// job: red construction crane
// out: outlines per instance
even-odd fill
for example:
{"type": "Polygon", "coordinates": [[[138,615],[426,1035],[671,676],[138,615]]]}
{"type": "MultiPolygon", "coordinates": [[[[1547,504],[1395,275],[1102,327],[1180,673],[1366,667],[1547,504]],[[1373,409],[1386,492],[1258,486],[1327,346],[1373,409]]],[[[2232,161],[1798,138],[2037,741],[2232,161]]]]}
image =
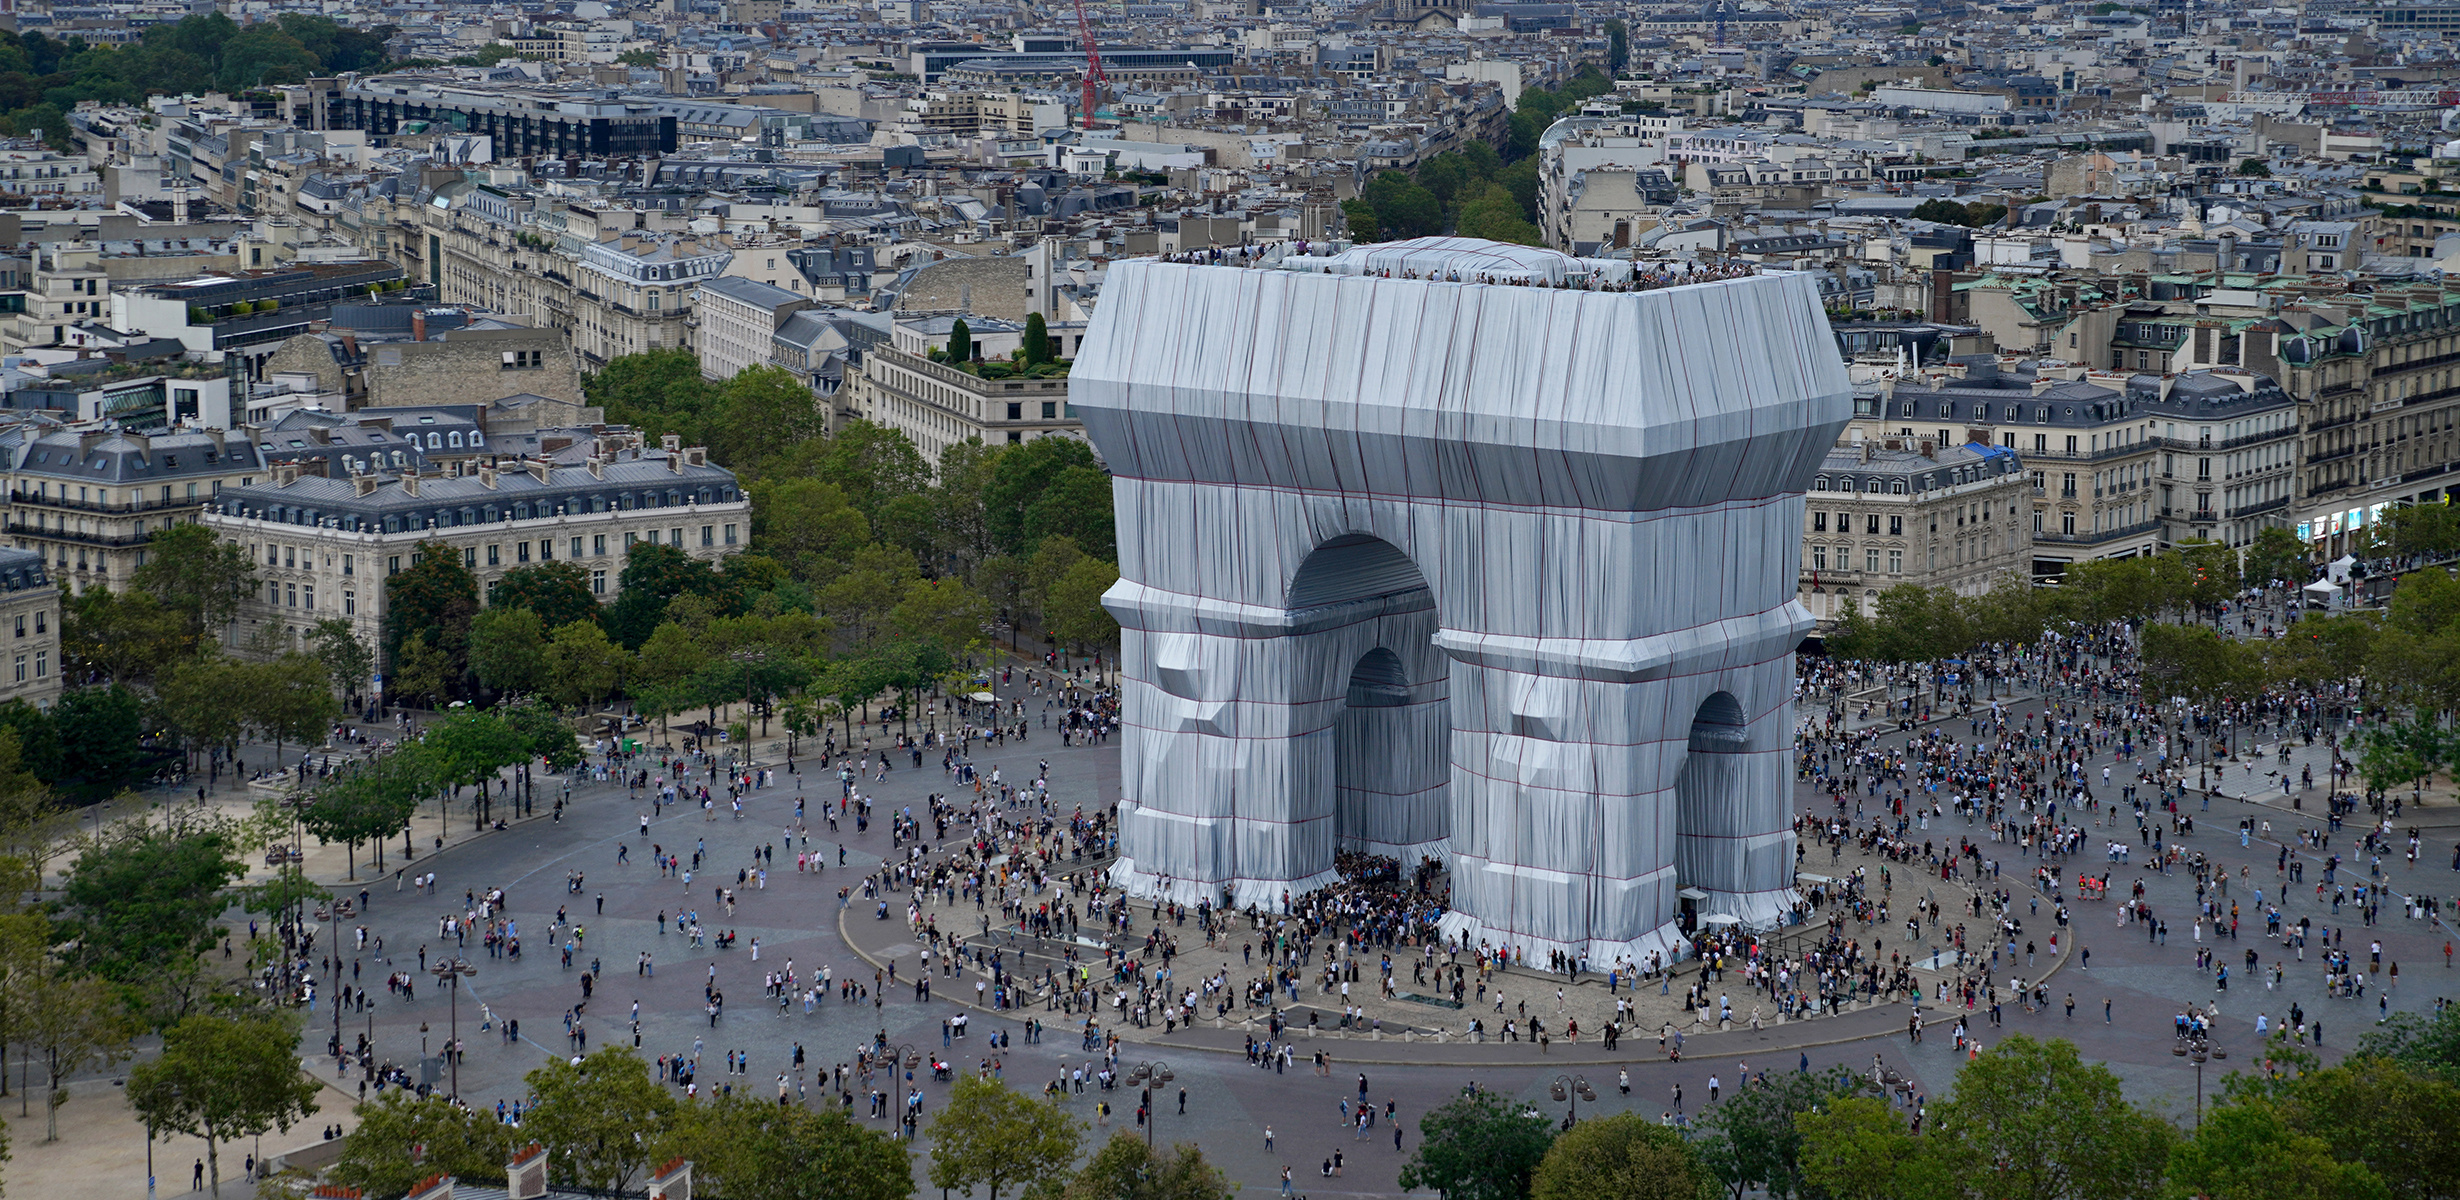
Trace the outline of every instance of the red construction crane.
{"type": "Polygon", "coordinates": [[[1099,87],[1108,83],[1090,21],[1085,11],[1084,0],[1074,0],[1075,13],[1087,62],[1083,79],[1081,100],[1083,128],[1089,130],[1093,128],[1099,87]]]}

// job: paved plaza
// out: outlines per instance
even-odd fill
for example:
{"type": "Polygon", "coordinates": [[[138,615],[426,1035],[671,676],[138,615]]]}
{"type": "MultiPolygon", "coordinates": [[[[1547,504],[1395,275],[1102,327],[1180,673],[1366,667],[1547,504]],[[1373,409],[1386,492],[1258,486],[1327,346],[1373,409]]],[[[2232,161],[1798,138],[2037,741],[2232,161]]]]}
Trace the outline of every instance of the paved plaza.
{"type": "MultiPolygon", "coordinates": [[[[451,1086],[438,1058],[457,1021],[466,1052],[457,1086],[473,1106],[520,1101],[522,1073],[585,1045],[564,1023],[574,1008],[587,1047],[634,1043],[634,1005],[642,1056],[698,1059],[698,1085],[774,1096],[781,1073],[814,1104],[834,1099],[820,1080],[880,1038],[967,1071],[990,1066],[1029,1092],[1091,1064],[1076,1022],[1035,992],[1009,1012],[974,1008],[976,974],[936,975],[930,1001],[914,999],[922,948],[907,928],[902,893],[882,920],[860,889],[892,848],[889,819],[957,786],[930,755],[860,779],[875,819],[829,831],[820,804],[840,794],[839,776],[800,759],[794,774],[762,743],[759,763],[777,774],[741,808],[669,807],[640,829],[651,802],[614,782],[578,781],[561,820],[542,814],[484,836],[460,830],[401,870],[344,887],[367,911],[319,935],[318,958],[342,946],[341,979],[373,994],[367,1010],[336,1011],[324,989],[301,1050],[337,1100],[358,1094],[361,1072],[337,1072],[326,1039],[371,1037],[377,1060],[451,1086]],[[464,898],[502,888],[523,947],[517,960],[441,934],[441,921],[464,912],[464,898]],[[814,1011],[764,995],[764,976],[790,967],[800,980],[858,981],[870,994],[848,1003],[833,985],[814,1011]],[[477,968],[454,999],[421,966],[458,954],[477,968]],[[689,886],[653,865],[658,852],[701,859],[689,886]],[[580,926],[569,966],[548,928],[580,926]],[[393,971],[418,980],[411,998],[386,989],[393,971]],[[701,945],[673,926],[678,914],[697,914],[701,945]],[[765,848],[766,886],[748,873],[765,848]],[[823,865],[798,872],[795,857],[808,851],[823,865]],[[599,973],[586,999],[580,978],[594,963],[599,973]],[[409,881],[433,871],[433,895],[409,881]],[[967,1015],[962,1043],[947,1024],[967,1015]],[[713,1022],[710,989],[725,997],[713,1022]],[[736,893],[729,914],[715,889],[736,893]]],[[[1377,998],[1372,966],[1352,990],[1367,1029],[1340,1030],[1341,998],[1308,985],[1282,1011],[1300,1033],[1287,1071],[1249,1065],[1244,1041],[1265,1035],[1262,1010],[1244,1008],[1173,1031],[1104,1019],[1121,1036],[1120,1067],[1165,1062],[1175,1077],[1159,1099],[1158,1136],[1198,1140],[1245,1187],[1272,1191],[1289,1164],[1312,1194],[1388,1195],[1415,1136],[1415,1119],[1473,1081],[1559,1113],[1547,1086],[1561,1073],[1586,1077],[1603,1111],[1669,1112],[1679,1086],[1686,1111],[1696,1116],[1712,1076],[1882,1061],[1931,1096],[1946,1090],[1962,1057],[1941,1026],[1963,1016],[1986,1045],[2004,1030],[2071,1038],[2119,1072],[2133,1097],[2184,1117],[2195,1103],[2195,1069],[2169,1053],[2174,1016],[2185,1007],[2218,1012],[2216,1044],[2230,1054],[2203,1086],[2255,1056],[2257,1014],[2279,1023],[2294,1002],[2321,1030],[2326,1058],[2348,1048],[2377,1017],[2381,983],[2398,964],[2390,1008],[2416,1012],[2457,991],[2443,952],[2452,931],[2387,903],[2380,928],[2348,924],[2307,886],[2278,889],[2278,844],[2238,840],[2242,815],[2295,844],[2295,829],[2322,829],[2320,814],[2222,797],[2175,844],[2247,874],[2231,893],[2252,913],[2256,888],[2292,922],[2306,916],[2365,962],[2380,939],[2384,962],[2361,999],[2326,998],[2318,949],[2289,959],[2277,989],[2236,968],[2226,991],[2194,960],[2206,948],[2237,964],[2251,948],[2267,969],[2282,949],[2247,918],[2239,942],[2209,947],[2177,923],[2165,945],[2118,919],[2113,900],[2068,899],[2074,921],[2049,955],[2050,906],[2031,907],[2023,859],[1960,816],[1934,820],[1916,836],[1977,839],[2004,862],[2000,880],[2044,949],[2039,966],[1995,973],[2041,979],[2053,1002],[2041,1012],[2008,1002],[1995,1029],[1986,1010],[1938,1003],[1938,969],[1924,969],[1928,1034],[1912,1045],[1902,1000],[1751,1027],[1748,1014],[1769,1005],[1733,975],[1707,992],[1732,995],[1737,1021],[1723,1029],[1679,1008],[1698,964],[1639,988],[1638,1011],[1616,1053],[1593,1036],[1613,1009],[1603,977],[1496,972],[1483,1010],[1377,998]],[[1498,1030],[1494,988],[1556,1028],[1579,1015],[1582,1039],[1508,1043],[1466,1035],[1472,1015],[1498,1030]],[[1363,1138],[1343,1120],[1363,1073],[1380,1119],[1363,1138]],[[1658,1033],[1669,1023],[1684,1033],[1680,1063],[1660,1052],[1658,1033]],[[1380,1111],[1389,1102],[1405,1129],[1400,1152],[1380,1111]],[[1321,1179],[1321,1164],[1337,1147],[1345,1158],[1340,1178],[1321,1179]],[[1319,1049],[1332,1059],[1325,1076],[1310,1066],[1319,1049]]],[[[1034,712],[1029,740],[975,748],[978,769],[1016,783],[1047,766],[1054,812],[1094,811],[1118,790],[1115,746],[1063,746],[1034,712]]],[[[2460,892],[2450,865],[2460,809],[2443,803],[2407,814],[2424,841],[2418,865],[2390,859],[2382,867],[2398,895],[2460,892]]],[[[1891,872],[1892,923],[1852,924],[1849,933],[1925,956],[1937,943],[1898,947],[1906,901],[1927,894],[1953,915],[1972,893],[1900,863],[1891,872]]],[[[2114,898],[2142,881],[2146,899],[2168,914],[2190,911],[2194,887],[2187,872],[2104,862],[2090,842],[2070,871],[2111,874],[2114,898]]],[[[1132,1128],[1137,1093],[1091,1087],[1066,1101],[1090,1123],[1132,1128]]],[[[1236,967],[1228,940],[1208,952],[1192,916],[1180,934],[1179,979],[1236,967]]],[[[1849,847],[1839,859],[1814,845],[1804,869],[1833,877],[1883,864],[1849,847]]],[[[945,1085],[914,1071],[927,1120],[945,1085]]],[[[1828,815],[1827,801],[1798,785],[1797,811],[1828,815]]],[[[940,927],[979,930],[968,901],[940,927]]],[[[905,1090],[883,1072],[855,1092],[905,1090]]],[[[1031,972],[1033,958],[1011,949],[1002,965],[1031,972]]],[[[45,1153],[20,1134],[20,1167],[45,1153]]],[[[1151,908],[1135,907],[1139,945],[1151,908]]],[[[2356,825],[2329,844],[2345,855],[2356,825]]]]}

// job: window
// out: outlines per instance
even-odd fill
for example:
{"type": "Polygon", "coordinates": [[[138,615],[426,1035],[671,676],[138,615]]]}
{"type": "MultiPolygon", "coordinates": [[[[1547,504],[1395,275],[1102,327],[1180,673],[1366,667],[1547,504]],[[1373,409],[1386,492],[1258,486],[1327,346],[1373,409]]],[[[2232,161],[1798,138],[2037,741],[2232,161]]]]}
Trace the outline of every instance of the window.
{"type": "Polygon", "coordinates": [[[298,608],[298,588],[296,583],[286,585],[286,607],[298,608]]]}
{"type": "Polygon", "coordinates": [[[1903,518],[1899,516],[1889,516],[1889,536],[1903,536],[1903,518]]]}
{"type": "Polygon", "coordinates": [[[1888,571],[1892,574],[1901,574],[1903,569],[1903,550],[1892,549],[1888,552],[1888,571]]]}
{"type": "Polygon", "coordinates": [[[266,547],[267,551],[267,566],[279,566],[279,546],[268,543],[266,547]]]}
{"type": "Polygon", "coordinates": [[[674,528],[669,530],[669,545],[680,548],[684,545],[684,530],[680,528],[674,528]]]}
{"type": "Polygon", "coordinates": [[[343,594],[343,610],[345,616],[355,616],[355,591],[346,590],[343,594]]]}
{"type": "Polygon", "coordinates": [[[22,654],[15,656],[14,664],[15,672],[14,681],[18,683],[26,683],[28,676],[28,657],[22,654]]]}
{"type": "Polygon", "coordinates": [[[1880,530],[1880,516],[1874,513],[1866,516],[1865,534],[1873,536],[1878,535],[1880,530]]]}
{"type": "Polygon", "coordinates": [[[388,567],[387,572],[388,576],[397,575],[401,568],[401,560],[399,555],[388,556],[388,567]]]}
{"type": "Polygon", "coordinates": [[[342,559],[342,573],[345,577],[355,575],[354,566],[354,556],[350,554],[343,554],[342,559]]]}
{"type": "Polygon", "coordinates": [[[624,535],[624,543],[627,554],[632,546],[636,544],[638,536],[635,532],[627,531],[624,535]]]}
{"type": "MultiPolygon", "coordinates": [[[[594,556],[605,556],[607,552],[606,536],[602,534],[592,536],[592,552],[594,556]]],[[[578,552],[576,547],[576,557],[578,552]]]]}
{"type": "Polygon", "coordinates": [[[583,537],[575,536],[570,539],[569,557],[578,558],[583,555],[583,537]]]}
{"type": "Polygon", "coordinates": [[[313,585],[305,585],[302,590],[302,607],[312,611],[315,607],[314,589],[313,585]]]}
{"type": "Polygon", "coordinates": [[[281,585],[277,582],[268,582],[268,605],[279,607],[281,600],[281,585]]]}
{"type": "Polygon", "coordinates": [[[1865,550],[1865,570],[1870,573],[1877,573],[1880,568],[1880,552],[1875,549],[1865,550]]]}
{"type": "Polygon", "coordinates": [[[1828,548],[1824,546],[1813,546],[1812,551],[1812,565],[1814,570],[1826,570],[1828,566],[1828,548]]]}
{"type": "Polygon", "coordinates": [[[488,566],[493,567],[499,566],[501,561],[500,554],[500,544],[489,544],[486,548],[486,561],[488,566]]]}
{"type": "Polygon", "coordinates": [[[477,565],[477,548],[473,546],[463,548],[464,569],[475,569],[477,565]]]}
{"type": "Polygon", "coordinates": [[[607,571],[603,569],[596,569],[591,572],[591,590],[593,594],[602,595],[606,593],[607,571]]]}
{"type": "Polygon", "coordinates": [[[1812,513],[1813,523],[1813,532],[1820,533],[1826,532],[1828,528],[1828,514],[1823,511],[1812,513]]]}
{"type": "Polygon", "coordinates": [[[738,526],[734,524],[726,524],[723,528],[723,543],[729,546],[736,545],[738,541],[738,526]]]}
{"type": "Polygon", "coordinates": [[[1041,416],[1043,420],[1051,420],[1056,419],[1058,415],[1057,410],[1058,406],[1056,402],[1042,402],[1041,407],[1041,416]]]}
{"type": "Polygon", "coordinates": [[[541,539],[538,543],[539,558],[543,561],[551,561],[553,557],[553,539],[541,539]]]}
{"type": "Polygon", "coordinates": [[[37,680],[48,676],[48,652],[44,650],[37,650],[34,655],[35,665],[34,673],[37,680]]]}
{"type": "Polygon", "coordinates": [[[519,563],[527,564],[531,559],[531,544],[525,541],[516,544],[516,558],[519,563]]]}
{"type": "Polygon", "coordinates": [[[703,525],[700,531],[700,546],[707,547],[715,545],[713,526],[703,525]]]}

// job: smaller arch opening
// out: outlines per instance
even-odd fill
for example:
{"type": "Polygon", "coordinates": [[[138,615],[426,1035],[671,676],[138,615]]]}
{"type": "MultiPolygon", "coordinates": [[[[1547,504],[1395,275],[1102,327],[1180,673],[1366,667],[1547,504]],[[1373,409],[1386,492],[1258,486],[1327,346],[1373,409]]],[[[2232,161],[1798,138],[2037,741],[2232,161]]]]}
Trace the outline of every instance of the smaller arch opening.
{"type": "Polygon", "coordinates": [[[1379,647],[1362,656],[1354,668],[1348,687],[1348,704],[1352,707],[1395,707],[1407,704],[1409,697],[1409,685],[1404,664],[1393,651],[1379,647]]]}
{"type": "Polygon", "coordinates": [[[1425,577],[1408,555],[1390,543],[1367,535],[1352,534],[1334,538],[1317,547],[1301,564],[1291,580],[1287,608],[1301,610],[1391,596],[1427,588],[1425,577]]]}
{"type": "Polygon", "coordinates": [[[1729,693],[1721,691],[1711,695],[1699,706],[1690,733],[1691,748],[1695,750],[1730,751],[1739,746],[1747,737],[1747,717],[1737,699],[1729,693]]]}

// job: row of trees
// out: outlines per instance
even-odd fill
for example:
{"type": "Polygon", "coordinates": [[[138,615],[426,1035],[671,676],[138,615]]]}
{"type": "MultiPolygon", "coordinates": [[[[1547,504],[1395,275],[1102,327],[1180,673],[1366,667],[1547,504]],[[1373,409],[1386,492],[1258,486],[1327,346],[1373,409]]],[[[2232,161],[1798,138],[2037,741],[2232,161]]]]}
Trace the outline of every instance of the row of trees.
{"type": "Polygon", "coordinates": [[[312,76],[381,69],[386,60],[385,45],[395,31],[393,26],[346,27],[326,17],[298,13],[241,26],[219,12],[189,15],[176,23],[148,28],[140,39],[123,45],[90,44],[77,37],[55,39],[39,31],[0,34],[0,123],[21,137],[39,128],[54,147],[69,149],[67,113],[84,100],[136,106],[153,95],[240,91],[265,85],[300,82],[312,76]]]}
{"type": "Polygon", "coordinates": [[[627,549],[614,602],[601,605],[588,573],[572,562],[544,562],[507,571],[486,594],[458,554],[431,544],[387,582],[388,616],[382,647],[394,695],[433,702],[529,693],[571,709],[626,696],[648,715],[667,716],[733,701],[801,697],[818,709],[848,712],[888,690],[911,691],[937,682],[975,659],[996,627],[1038,625],[1055,645],[1101,649],[1117,636],[1099,597],[1117,580],[1109,478],[1080,439],[1052,437],[1012,446],[957,445],[944,451],[935,473],[903,434],[861,421],[826,436],[808,390],[789,373],[757,367],[718,385],[702,379],[694,355],[676,349],[621,357],[588,382],[591,399],[652,438],[672,434],[710,449],[743,480],[753,506],[749,548],[712,564],[669,545],[638,544],[627,549]]]}
{"type": "Polygon", "coordinates": [[[1355,198],[1342,202],[1349,237],[1366,242],[1434,235],[1450,230],[1458,235],[1526,245],[1545,244],[1536,220],[1538,213],[1537,149],[1543,132],[1558,118],[1592,97],[1613,92],[1612,79],[1585,62],[1559,89],[1527,88],[1517,96],[1503,150],[1478,140],[1428,158],[1411,173],[1394,170],[1379,172],[1355,198]]]}
{"type": "MultiPolygon", "coordinates": [[[[638,1187],[658,1165],[680,1158],[693,1162],[695,1189],[731,1200],[909,1200],[915,1189],[909,1145],[894,1133],[858,1125],[840,1108],[763,1103],[740,1093],[685,1100],[654,1079],[646,1063],[630,1048],[608,1047],[575,1061],[555,1061],[525,1076],[532,1100],[518,1129],[436,1097],[421,1099],[399,1091],[359,1107],[360,1122],[332,1173],[333,1180],[376,1197],[398,1196],[439,1170],[471,1183],[504,1179],[508,1159],[533,1141],[546,1151],[552,1184],[613,1192],[638,1187]]],[[[1086,1156],[1085,1125],[1053,1102],[1021,1095],[998,1080],[960,1076],[930,1123],[929,1181],[964,1195],[980,1189],[996,1200],[1023,1194],[1036,1200],[1224,1200],[1234,1189],[1192,1145],[1151,1151],[1140,1136],[1124,1130],[1086,1156]]]]}
{"type": "Polygon", "coordinates": [[[1930,1105],[1928,1124],[1917,1132],[1904,1112],[1844,1070],[1768,1077],[1708,1109],[1691,1138],[1632,1114],[1584,1122],[1562,1135],[1538,1112],[1488,1094],[1467,1095],[1427,1115],[1420,1148],[1401,1173],[1402,1186],[1437,1188],[1447,1200],[1567,1200],[1596,1195],[1693,1200],[1758,1193],[1780,1200],[2167,1200],[2209,1196],[2239,1200],[2447,1200],[2460,1190],[2460,1014],[2448,1009],[2431,1019],[2405,1015],[2368,1037],[2346,1062],[2328,1069],[2285,1039],[2275,1039],[2259,1069],[2229,1076],[2217,1106],[2187,1131],[2127,1100],[2107,1066],[2083,1062],[2072,1043],[2010,1035],[1959,1070],[1951,1098],[1930,1105]]]}
{"type": "Polygon", "coordinates": [[[2209,541],[2187,541],[2166,552],[2125,559],[2089,561],[2070,565],[2054,586],[2040,587],[2020,572],[2001,575],[1985,593],[1967,596],[1945,589],[1906,583],[1878,593],[1869,612],[1851,607],[1825,641],[1828,649],[1839,657],[1892,662],[1920,662],[1961,656],[1986,644],[2031,644],[2047,629],[2071,625],[2207,618],[2241,589],[2281,581],[2295,585],[2306,580],[2304,549],[2288,530],[2266,529],[2244,550],[2209,541]]]}

